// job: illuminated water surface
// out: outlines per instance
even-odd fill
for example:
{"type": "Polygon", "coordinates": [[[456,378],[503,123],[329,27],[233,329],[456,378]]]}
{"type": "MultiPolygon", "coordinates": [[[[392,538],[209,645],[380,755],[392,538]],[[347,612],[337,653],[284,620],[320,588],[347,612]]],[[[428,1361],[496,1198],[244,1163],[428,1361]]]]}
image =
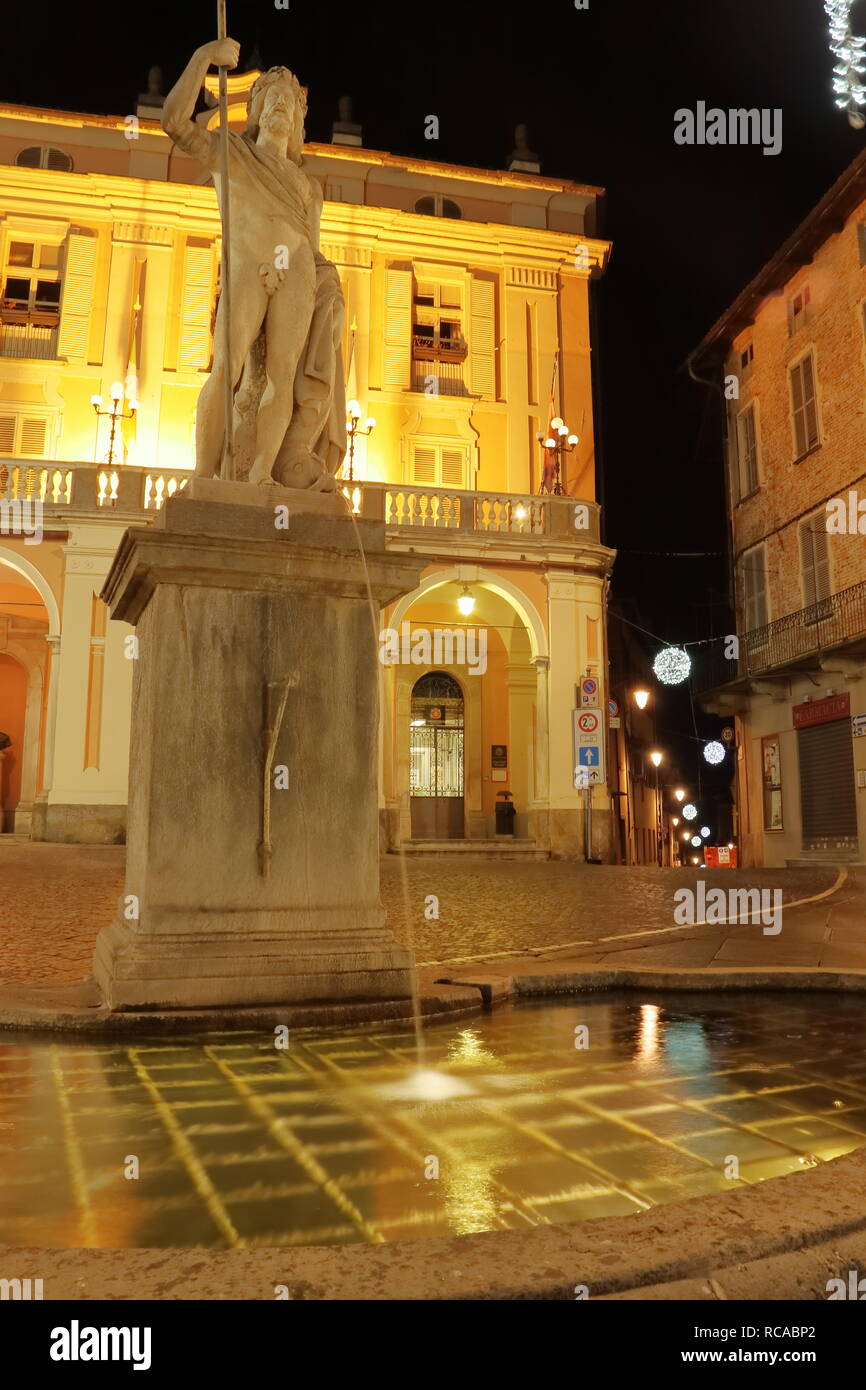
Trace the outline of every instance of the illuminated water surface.
{"type": "Polygon", "coordinates": [[[854,997],[738,994],[643,996],[631,991],[511,1006],[468,1022],[440,1022],[427,1029],[423,1069],[417,1067],[413,1033],[393,1026],[367,1031],[293,1035],[288,1050],[276,1049],[272,1033],[223,1033],[196,1040],[57,1042],[0,1035],[0,1242],[31,1245],[123,1247],[299,1245],[386,1241],[508,1229],[627,1213],[800,1170],[866,1144],[866,1007],[854,997]]]}

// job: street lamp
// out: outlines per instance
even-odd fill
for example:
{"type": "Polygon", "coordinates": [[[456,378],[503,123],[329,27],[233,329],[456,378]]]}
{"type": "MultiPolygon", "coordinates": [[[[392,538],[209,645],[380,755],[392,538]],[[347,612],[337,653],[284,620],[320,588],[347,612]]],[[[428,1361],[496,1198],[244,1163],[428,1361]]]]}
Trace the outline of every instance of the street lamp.
{"type": "Polygon", "coordinates": [[[656,770],[655,785],[656,828],[657,842],[657,858],[658,866],[661,867],[663,862],[662,823],[659,788],[658,770],[664,756],[660,750],[652,750],[648,755],[656,770]]]}
{"type": "Polygon", "coordinates": [[[362,413],[360,403],[356,400],[350,400],[347,404],[347,420],[346,424],[348,445],[349,468],[346,481],[354,482],[353,471],[355,440],[358,435],[365,437],[371,434],[376,425],[375,417],[368,417],[365,422],[365,426],[362,430],[359,423],[362,413]]]}
{"type": "Polygon", "coordinates": [[[579,436],[570,432],[569,428],[560,417],[554,417],[550,423],[550,434],[546,437],[541,433],[537,437],[545,452],[545,462],[539,491],[552,491],[554,495],[563,495],[560,474],[563,454],[573,452],[579,442],[579,436]],[[553,487],[548,486],[552,478],[554,482],[553,487]]]}
{"type": "Polygon", "coordinates": [[[108,416],[111,420],[109,447],[105,461],[108,467],[114,467],[114,456],[115,440],[118,421],[133,418],[139,406],[138,400],[132,399],[128,402],[129,408],[128,412],[123,410],[124,386],[119,382],[113,382],[111,389],[111,395],[112,405],[110,410],[102,410],[103,400],[99,394],[94,394],[89,400],[94,409],[97,419],[102,416],[108,416]]]}
{"type": "Polygon", "coordinates": [[[685,790],[681,788],[677,788],[674,792],[674,795],[677,801],[681,803],[685,798],[686,794],[685,790]]]}
{"type": "Polygon", "coordinates": [[[645,709],[650,697],[650,692],[645,689],[637,689],[632,692],[635,705],[641,710],[645,709]]]}

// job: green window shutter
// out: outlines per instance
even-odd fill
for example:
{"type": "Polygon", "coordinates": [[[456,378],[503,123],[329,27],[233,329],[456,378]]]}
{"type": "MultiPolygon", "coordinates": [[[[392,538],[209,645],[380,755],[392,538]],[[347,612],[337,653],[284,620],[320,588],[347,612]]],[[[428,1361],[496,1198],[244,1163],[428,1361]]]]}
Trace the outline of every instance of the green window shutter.
{"type": "Polygon", "coordinates": [[[178,369],[188,371],[205,370],[209,364],[211,352],[211,324],[214,259],[211,245],[196,245],[189,242],[186,249],[186,256],[178,356],[178,369]]]}
{"type": "Polygon", "coordinates": [[[88,343],[96,261],[97,239],[79,232],[70,232],[67,239],[57,346],[58,356],[74,360],[86,361],[88,356],[88,343]]]}
{"type": "Polygon", "coordinates": [[[386,288],[383,381],[384,389],[401,390],[410,386],[410,361],[412,298],[412,272],[407,270],[386,269],[386,288]]]}
{"type": "Polygon", "coordinates": [[[496,388],[495,353],[495,282],[473,277],[471,287],[471,302],[469,356],[472,393],[487,399],[495,398],[496,388]]]}

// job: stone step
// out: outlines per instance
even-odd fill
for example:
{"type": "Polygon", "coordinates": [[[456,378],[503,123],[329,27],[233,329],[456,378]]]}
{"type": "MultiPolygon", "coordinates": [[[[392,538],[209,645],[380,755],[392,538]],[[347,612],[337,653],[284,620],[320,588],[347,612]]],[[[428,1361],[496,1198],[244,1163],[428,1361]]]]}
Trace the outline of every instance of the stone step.
{"type": "Polygon", "coordinates": [[[509,835],[504,835],[485,840],[452,839],[412,840],[405,842],[397,849],[391,850],[390,854],[443,857],[480,857],[491,859],[549,860],[549,852],[541,847],[533,840],[517,838],[509,835]]]}

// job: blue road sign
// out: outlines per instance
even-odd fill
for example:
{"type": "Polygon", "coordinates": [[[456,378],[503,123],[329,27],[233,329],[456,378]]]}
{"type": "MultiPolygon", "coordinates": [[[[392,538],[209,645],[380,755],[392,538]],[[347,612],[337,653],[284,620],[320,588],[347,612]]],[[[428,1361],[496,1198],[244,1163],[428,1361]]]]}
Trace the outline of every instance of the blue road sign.
{"type": "Polygon", "coordinates": [[[594,767],[599,765],[599,751],[598,747],[592,746],[578,748],[578,762],[580,766],[594,767]]]}

